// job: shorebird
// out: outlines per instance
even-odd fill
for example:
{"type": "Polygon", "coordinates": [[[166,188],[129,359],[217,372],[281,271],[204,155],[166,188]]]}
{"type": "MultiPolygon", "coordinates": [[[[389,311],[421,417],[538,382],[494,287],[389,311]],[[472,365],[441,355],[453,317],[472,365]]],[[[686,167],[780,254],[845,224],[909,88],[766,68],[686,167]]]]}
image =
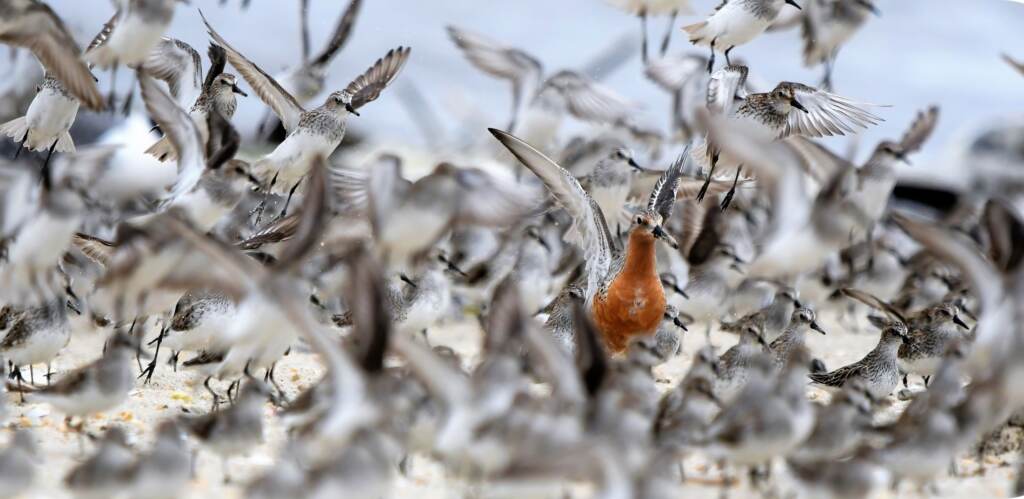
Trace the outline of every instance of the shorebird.
{"type": "Polygon", "coordinates": [[[689,0],[608,0],[608,2],[618,8],[638,17],[641,23],[642,46],[641,50],[642,60],[645,65],[649,62],[647,27],[647,17],[652,16],[669,15],[666,32],[659,47],[659,54],[664,55],[668,49],[676,17],[680,14],[691,14],[693,10],[689,0]]]}
{"type": "Polygon", "coordinates": [[[51,374],[50,363],[70,341],[71,328],[67,315],[65,298],[61,298],[42,305],[25,310],[0,341],[0,357],[15,367],[10,375],[17,378],[20,383],[24,379],[20,368],[27,366],[30,372],[30,382],[34,384],[33,364],[45,363],[47,367],[47,383],[51,374]]]}
{"type": "Polygon", "coordinates": [[[170,361],[176,368],[179,354],[183,351],[197,351],[205,350],[220,351],[228,347],[220,341],[221,336],[229,327],[237,312],[237,306],[230,297],[220,292],[205,290],[195,290],[187,293],[180,298],[175,306],[170,326],[163,340],[164,344],[172,353],[170,361]]]}
{"type": "Polygon", "coordinates": [[[809,376],[812,381],[823,387],[840,388],[855,378],[863,382],[868,393],[876,399],[883,399],[889,396],[899,383],[901,378],[897,359],[899,349],[907,337],[907,325],[895,321],[883,330],[878,343],[876,347],[864,357],[856,362],[827,373],[811,373],[809,376]]]}
{"type": "Polygon", "coordinates": [[[104,106],[104,100],[96,85],[94,77],[80,57],[80,49],[57,14],[45,3],[34,0],[10,0],[0,10],[0,42],[8,45],[28,48],[42,64],[46,71],[63,84],[71,94],[88,108],[94,110],[101,110],[104,106]]]}
{"type": "Polygon", "coordinates": [[[822,86],[826,89],[832,89],[832,75],[836,58],[840,49],[857,33],[867,20],[870,13],[879,16],[880,12],[870,0],[812,0],[805,5],[801,21],[801,36],[804,42],[803,55],[805,68],[824,64],[825,70],[822,86]]]}
{"type": "Polygon", "coordinates": [[[475,67],[488,74],[512,82],[512,114],[507,130],[520,136],[546,153],[554,142],[565,113],[587,122],[613,125],[627,122],[635,107],[632,103],[605,86],[597,82],[582,72],[571,70],[561,70],[545,77],[542,63],[529,53],[493,40],[484,35],[459,28],[448,26],[448,35],[475,67]]]}
{"type": "Polygon", "coordinates": [[[104,69],[122,64],[131,67],[141,65],[157,44],[172,21],[176,4],[187,0],[116,0],[117,11],[103,27],[84,54],[84,61],[104,69]]]}
{"type": "Polygon", "coordinates": [[[805,307],[795,310],[792,314],[791,321],[784,331],[780,336],[770,343],[769,349],[775,358],[776,367],[782,368],[787,360],[793,348],[804,348],[804,336],[808,329],[812,329],[823,335],[826,333],[816,321],[814,311],[805,307]]]}
{"type": "MultiPolygon", "coordinates": [[[[248,96],[238,87],[235,75],[223,72],[226,62],[224,49],[214,44],[210,45],[208,52],[211,64],[204,80],[200,81],[202,70],[200,55],[191,46],[179,40],[164,37],[140,68],[154,78],[167,82],[171,95],[182,109],[186,109],[199,130],[202,147],[206,146],[210,132],[207,126],[208,117],[211,112],[217,112],[225,119],[230,121],[237,107],[236,95],[248,96]]],[[[169,137],[164,137],[145,151],[161,161],[176,159],[178,154],[169,137]]]]}
{"type": "Polygon", "coordinates": [[[716,8],[715,12],[705,21],[685,26],[681,28],[688,33],[691,43],[698,46],[709,46],[711,54],[708,62],[707,71],[711,74],[714,64],[716,47],[723,50],[728,65],[732,65],[729,59],[729,52],[737,46],[745,44],[762,34],[771,24],[779,14],[784,3],[801,10],[800,5],[794,0],[726,0],[716,8]]]}
{"type": "Polygon", "coordinates": [[[23,147],[31,151],[48,150],[44,166],[45,170],[54,152],[75,152],[75,146],[69,131],[76,118],[79,105],[77,98],[70,94],[60,81],[47,74],[37,88],[37,92],[25,115],[0,125],[0,132],[18,142],[19,146],[15,154],[16,159],[23,147]]]}
{"type": "MultiPolygon", "coordinates": [[[[308,52],[308,47],[304,45],[301,63],[286,69],[273,77],[284,91],[293,96],[299,104],[304,104],[314,98],[323,90],[328,70],[333,60],[351,36],[363,0],[352,0],[341,15],[328,42],[320,52],[310,59],[308,52]]],[[[275,134],[280,125],[278,118],[268,111],[259,125],[260,134],[268,138],[275,134]]],[[[303,22],[303,40],[308,40],[309,35],[307,23],[303,22]]],[[[303,0],[303,6],[309,1],[303,0]]]]}
{"type": "Polygon", "coordinates": [[[83,417],[112,409],[122,404],[128,397],[128,393],[134,386],[135,377],[132,372],[131,356],[136,352],[138,343],[134,338],[122,332],[116,332],[108,342],[105,350],[100,358],[84,366],[68,372],[51,385],[30,392],[29,399],[47,403],[66,415],[67,419],[76,416],[83,417]]]}
{"type": "Polygon", "coordinates": [[[64,483],[73,493],[76,498],[87,499],[97,499],[113,497],[121,493],[125,484],[125,475],[130,469],[134,460],[132,452],[129,446],[125,430],[119,426],[111,426],[106,431],[100,441],[99,446],[95,453],[69,471],[64,479],[64,483]]]}
{"type": "Polygon", "coordinates": [[[842,390],[833,396],[828,405],[817,406],[814,427],[805,441],[789,457],[802,463],[830,461],[849,457],[864,440],[865,431],[872,427],[872,400],[861,381],[855,380],[845,385],[842,390]]]}
{"type": "Polygon", "coordinates": [[[739,341],[719,357],[719,364],[718,375],[715,379],[714,389],[717,397],[727,403],[743,390],[751,376],[751,364],[768,352],[768,345],[761,333],[763,325],[756,321],[749,321],[743,324],[738,325],[739,341]]]}
{"type": "Polygon", "coordinates": [[[0,488],[11,497],[17,497],[30,489],[35,481],[37,464],[39,457],[39,451],[33,435],[28,429],[18,429],[12,433],[12,437],[7,446],[0,450],[0,488]]]}
{"type": "Polygon", "coordinates": [[[629,232],[628,248],[620,252],[614,243],[599,206],[570,174],[530,145],[505,132],[490,128],[491,133],[521,162],[542,180],[555,198],[573,217],[585,258],[585,300],[605,343],[612,352],[623,352],[632,337],[652,334],[660,324],[664,315],[666,301],[656,264],[655,245],[658,238],[674,246],[679,246],[661,225],[670,218],[675,203],[682,161],[677,161],[665,172],[652,192],[646,209],[635,216],[629,232]]]}
{"type": "Polygon", "coordinates": [[[265,402],[273,396],[270,389],[258,380],[249,380],[244,384],[235,403],[228,408],[197,417],[182,417],[181,424],[186,430],[221,458],[223,477],[225,484],[231,481],[228,465],[228,458],[247,453],[262,442],[264,437],[263,415],[265,402]]]}
{"type": "Polygon", "coordinates": [[[192,457],[180,425],[175,420],[165,420],[158,424],[156,430],[156,438],[150,450],[141,456],[127,471],[127,480],[130,484],[133,497],[150,497],[156,499],[169,499],[181,496],[191,479],[192,457]]]}
{"type": "Polygon", "coordinates": [[[341,142],[345,134],[347,117],[351,114],[359,115],[358,109],[378,98],[382,91],[396,78],[408,59],[411,49],[402,47],[390,50],[361,75],[352,81],[344,90],[331,93],[320,107],[307,111],[271,77],[227,43],[203,18],[210,36],[226,50],[228,62],[237,70],[263,102],[271,108],[281,121],[288,135],[273,151],[253,164],[253,173],[264,185],[264,190],[269,193],[294,192],[311,166],[311,158],[318,155],[328,157],[341,142]]]}

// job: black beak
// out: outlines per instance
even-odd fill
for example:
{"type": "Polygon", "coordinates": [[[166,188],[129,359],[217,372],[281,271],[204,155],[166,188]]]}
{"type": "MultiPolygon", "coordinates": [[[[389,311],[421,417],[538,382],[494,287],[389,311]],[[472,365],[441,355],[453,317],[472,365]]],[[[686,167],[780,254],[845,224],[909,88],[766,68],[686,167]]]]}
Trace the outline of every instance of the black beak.
{"type": "Polygon", "coordinates": [[[798,9],[798,10],[802,10],[802,9],[798,3],[797,4],[795,0],[785,0],[785,4],[786,3],[798,9]]]}
{"type": "Polygon", "coordinates": [[[237,94],[241,95],[244,97],[248,97],[248,94],[240,89],[237,85],[233,85],[232,87],[232,91],[237,94]]]}
{"type": "Polygon", "coordinates": [[[353,114],[357,116],[361,116],[353,106],[350,103],[345,105],[345,108],[348,112],[353,114]]]}
{"type": "Polygon", "coordinates": [[[894,156],[900,161],[908,165],[911,165],[911,163],[905,154],[901,152],[902,153],[895,153],[894,156]]]}
{"type": "Polygon", "coordinates": [[[803,305],[801,301],[797,299],[793,299],[794,306],[797,308],[803,308],[803,305]]]}
{"type": "Polygon", "coordinates": [[[468,277],[468,275],[445,256],[438,256],[439,260],[446,265],[446,270],[450,271],[462,277],[468,277]]]}
{"type": "Polygon", "coordinates": [[[628,165],[639,171],[642,170],[642,169],[638,163],[632,158],[631,158],[627,161],[628,165]]]}
{"type": "Polygon", "coordinates": [[[685,323],[684,323],[677,317],[673,318],[672,317],[673,324],[677,327],[678,327],[684,331],[688,332],[689,331],[685,323]]]}
{"type": "Polygon", "coordinates": [[[791,98],[790,101],[792,106],[797,109],[805,113],[809,113],[809,111],[798,101],[794,98],[791,98]]]}
{"type": "Polygon", "coordinates": [[[406,275],[404,274],[400,274],[400,279],[407,284],[415,288],[419,286],[410,278],[406,275]]]}
{"type": "Polygon", "coordinates": [[[876,16],[881,16],[881,12],[874,4],[867,0],[858,0],[857,2],[862,6],[867,9],[871,12],[876,16]]]}
{"type": "Polygon", "coordinates": [[[816,321],[812,321],[810,324],[810,328],[822,334],[822,335],[826,335],[826,333],[816,321]]]}
{"type": "Polygon", "coordinates": [[[757,334],[757,340],[759,344],[761,344],[765,349],[770,348],[769,344],[768,343],[761,334],[757,334]]]}
{"type": "Polygon", "coordinates": [[[536,229],[532,229],[527,231],[527,235],[539,243],[546,251],[550,252],[551,250],[549,245],[536,229]]]}
{"type": "Polygon", "coordinates": [[[711,368],[713,373],[717,376],[719,376],[721,371],[719,364],[717,361],[711,363],[711,368]]]}
{"type": "Polygon", "coordinates": [[[656,238],[661,239],[665,241],[674,249],[678,250],[679,246],[676,240],[669,234],[659,225],[653,228],[652,233],[656,238]]]}
{"type": "Polygon", "coordinates": [[[960,315],[954,315],[952,320],[955,324],[959,326],[965,330],[969,330],[970,329],[968,325],[958,316],[960,315]]]}

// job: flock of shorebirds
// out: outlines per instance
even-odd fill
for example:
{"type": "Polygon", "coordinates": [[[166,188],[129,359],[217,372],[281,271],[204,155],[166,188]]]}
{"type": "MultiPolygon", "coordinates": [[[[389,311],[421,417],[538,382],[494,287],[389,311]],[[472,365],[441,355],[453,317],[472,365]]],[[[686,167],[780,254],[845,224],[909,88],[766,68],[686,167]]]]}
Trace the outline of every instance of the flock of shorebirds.
{"type": "Polygon", "coordinates": [[[363,0],[350,0],[323,52],[311,55],[305,28],[301,63],[273,78],[201,17],[211,40],[206,55],[166,33],[180,0],[124,0],[83,52],[55,10],[38,0],[0,0],[0,42],[32,52],[46,72],[23,116],[0,126],[17,151],[0,166],[0,373],[0,422],[10,421],[0,453],[0,489],[5,497],[29,495],[41,465],[38,438],[15,417],[27,406],[49,404],[80,435],[81,455],[64,484],[78,497],[179,497],[195,478],[194,452],[213,452],[227,462],[261,445],[269,411],[289,428],[271,468],[243,486],[247,497],[385,497],[416,456],[431,460],[467,485],[470,495],[521,497],[587,493],[606,498],[678,497],[685,483],[720,484],[726,494],[748,470],[751,488],[765,494],[855,498],[891,487],[929,487],[969,452],[980,453],[1024,403],[1018,372],[1024,365],[1024,192],[1017,167],[985,172],[998,180],[963,188],[956,208],[942,215],[890,204],[899,165],[925,145],[940,116],[938,107],[924,107],[899,138],[880,142],[862,164],[814,141],[857,132],[880,122],[885,108],[833,93],[831,72],[839,50],[878,11],[869,0],[725,0],[706,20],[681,27],[692,45],[709,48],[669,53],[677,15],[690,13],[689,0],[613,0],[642,22],[644,77],[673,95],[668,133],[639,125],[636,105],[581,70],[546,72],[537,57],[467,28],[448,27],[454,56],[511,85],[513,112],[505,129],[479,130],[474,150],[443,157],[427,175],[407,179],[400,156],[383,149],[356,166],[343,153],[347,124],[388,91],[412,54],[408,47],[392,48],[344,88],[321,99],[329,66],[354,29],[363,0]],[[176,378],[196,373],[213,400],[208,413],[165,414],[146,449],[131,449],[125,427],[90,425],[91,417],[143,396],[157,368],[176,378]],[[732,52],[766,32],[800,26],[806,65],[826,68],[820,86],[784,81],[764,92],[732,52]],[[144,111],[164,136],[146,151],[152,164],[125,166],[120,146],[75,146],[70,130],[81,107],[98,112],[119,107],[144,111]],[[852,365],[829,366],[805,345],[805,334],[827,334],[816,316],[834,312],[849,331],[879,336],[876,347],[852,365]],[[275,375],[275,364],[295,349],[313,353],[325,367],[323,378],[293,398],[275,375]],[[256,140],[270,152],[248,155],[232,122],[239,98],[252,94],[270,109],[256,140]],[[50,367],[79,329],[99,329],[106,337],[95,361],[59,372],[50,367]],[[442,322],[480,323],[480,353],[471,359],[431,335],[442,322]],[[134,72],[132,88],[101,95],[92,72],[122,67],[134,72]],[[648,48],[648,17],[670,15],[670,27],[654,51],[648,48]],[[654,368],[673,364],[690,366],[678,382],[659,379],[654,368]],[[569,141],[558,133],[568,119],[591,125],[569,141]],[[706,347],[683,352],[682,335],[704,332],[706,347]],[[727,350],[710,345],[715,329],[739,337],[727,350]],[[896,418],[880,422],[879,414],[908,400],[896,418]],[[675,156],[668,166],[653,166],[664,153],[675,156]],[[459,157],[490,168],[456,166],[459,157]]]}

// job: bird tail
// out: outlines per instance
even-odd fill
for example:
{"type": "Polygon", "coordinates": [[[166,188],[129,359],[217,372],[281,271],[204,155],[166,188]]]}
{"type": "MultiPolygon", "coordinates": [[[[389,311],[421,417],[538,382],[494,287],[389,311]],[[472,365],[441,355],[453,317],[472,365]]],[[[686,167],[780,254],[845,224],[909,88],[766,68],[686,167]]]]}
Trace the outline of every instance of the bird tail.
{"type": "Polygon", "coordinates": [[[165,136],[148,148],[145,153],[153,156],[160,161],[174,160],[177,156],[173,145],[166,136],[165,136]]]}
{"type": "Polygon", "coordinates": [[[55,150],[56,152],[69,153],[74,153],[76,150],[74,142],[69,132],[66,131],[59,135],[55,150]]]}
{"type": "Polygon", "coordinates": [[[88,50],[83,56],[83,60],[87,63],[98,67],[102,69],[107,69],[112,67],[118,63],[115,52],[109,49],[108,45],[101,45],[88,50]]]}
{"type": "Polygon", "coordinates": [[[0,126],[0,133],[9,137],[16,141],[21,141],[26,135],[28,128],[26,119],[24,116],[16,118],[0,126]]]}
{"type": "Polygon", "coordinates": [[[701,22],[692,24],[685,26],[682,28],[689,36],[690,42],[696,45],[706,45],[710,43],[705,35],[704,31],[708,24],[707,20],[701,22]]]}

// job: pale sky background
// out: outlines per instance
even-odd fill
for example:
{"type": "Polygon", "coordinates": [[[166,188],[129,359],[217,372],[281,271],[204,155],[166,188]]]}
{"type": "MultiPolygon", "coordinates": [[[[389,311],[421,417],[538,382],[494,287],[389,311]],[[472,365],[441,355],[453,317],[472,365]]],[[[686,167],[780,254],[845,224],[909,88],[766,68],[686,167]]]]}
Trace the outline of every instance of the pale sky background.
{"type": "MultiPolygon", "coordinates": [[[[887,121],[863,134],[862,155],[880,138],[898,136],[916,112],[932,103],[940,104],[943,112],[937,133],[908,173],[928,176],[947,169],[949,145],[990,120],[1021,113],[1024,80],[999,59],[1003,50],[1024,60],[1024,4],[1002,0],[875,0],[883,16],[872,19],[841,53],[835,72],[835,90],[855,100],[894,105],[879,112],[887,121]]],[[[453,134],[457,128],[454,114],[472,112],[482,125],[503,126],[509,115],[509,86],[474,70],[448,39],[444,27],[451,24],[481,32],[535,54],[548,68],[575,67],[625,33],[640,36],[636,19],[598,0],[365,0],[353,37],[334,62],[327,91],[341,88],[388,49],[398,45],[413,46],[412,56],[400,79],[414,85],[444,119],[442,133],[453,134]]],[[[252,0],[248,11],[240,10],[241,0],[231,0],[223,7],[215,0],[191,0],[191,6],[180,6],[168,35],[185,40],[205,54],[206,36],[196,9],[201,7],[211,22],[226,39],[270,73],[280,70],[300,56],[297,0],[252,0]]],[[[821,71],[802,67],[798,31],[768,34],[732,52],[750,65],[752,73],[770,84],[783,80],[817,84],[821,71]]],[[[635,57],[605,80],[612,88],[645,105],[640,122],[667,128],[668,96],[642,76],[638,46],[635,57]]],[[[394,95],[385,94],[350,125],[378,138],[419,142],[423,140],[394,95]]],[[[109,0],[50,0],[51,4],[85,43],[112,13],[109,0]]],[[[323,44],[348,1],[310,0],[313,52],[323,44]]],[[[677,29],[708,14],[720,0],[694,0],[695,14],[678,18],[671,51],[693,51],[677,29]]],[[[242,129],[252,128],[266,108],[254,97],[244,99],[234,121],[242,129]]],[[[652,48],[657,46],[667,21],[655,17],[650,23],[652,48]]]]}

